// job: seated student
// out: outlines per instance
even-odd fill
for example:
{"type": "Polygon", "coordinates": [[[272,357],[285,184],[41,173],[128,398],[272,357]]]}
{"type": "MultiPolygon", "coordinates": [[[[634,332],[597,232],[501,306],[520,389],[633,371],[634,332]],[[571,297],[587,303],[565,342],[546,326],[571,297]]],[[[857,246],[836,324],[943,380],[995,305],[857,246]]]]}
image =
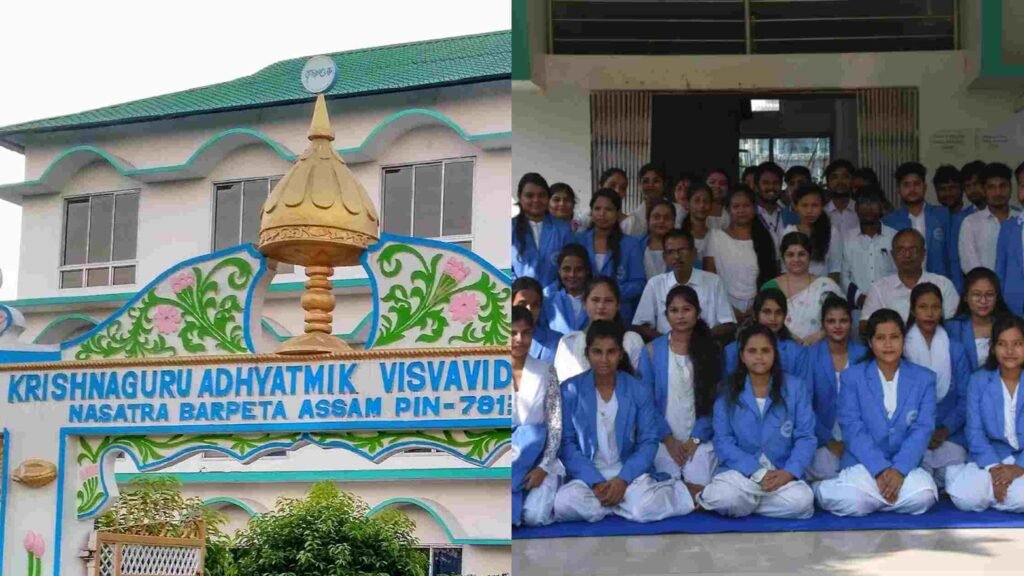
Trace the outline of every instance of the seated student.
{"type": "Polygon", "coordinates": [[[563,336],[561,332],[552,331],[542,319],[543,301],[543,290],[538,281],[530,277],[519,277],[512,284],[512,306],[522,306],[529,310],[533,316],[534,325],[532,332],[530,355],[549,364],[553,362],[558,344],[563,336]]]}
{"type": "Polygon", "coordinates": [[[552,331],[564,334],[585,328],[589,321],[583,303],[586,284],[591,279],[592,273],[588,254],[580,244],[571,243],[565,246],[560,252],[557,259],[558,280],[544,288],[544,307],[542,317],[552,331]]]}
{"type": "Polygon", "coordinates": [[[971,374],[966,352],[958,342],[952,340],[942,326],[942,293],[934,284],[922,283],[914,288],[911,295],[911,309],[904,349],[904,359],[934,371],[936,378],[936,400],[935,427],[922,462],[922,467],[933,474],[939,487],[944,486],[945,471],[948,466],[963,463],[967,456],[963,427],[966,416],[966,387],[971,374]]]}
{"type": "Polygon", "coordinates": [[[662,420],[659,434],[661,441],[655,461],[657,471],[684,481],[691,494],[695,495],[710,482],[717,465],[712,444],[712,412],[718,384],[721,379],[721,352],[707,325],[701,318],[701,307],[697,292],[689,286],[681,285],[672,288],[665,300],[666,314],[671,330],[648,345],[644,357],[644,378],[654,390],[654,401],[662,420]]]}
{"type": "Polygon", "coordinates": [[[782,233],[782,239],[791,232],[800,232],[808,236],[811,241],[809,272],[815,276],[822,277],[826,276],[839,283],[842,268],[843,252],[843,242],[842,235],[836,227],[831,223],[829,215],[823,212],[824,191],[815,184],[806,184],[793,192],[793,209],[799,217],[799,222],[785,227],[782,233]]]}
{"type": "Polygon", "coordinates": [[[806,471],[809,480],[822,480],[837,477],[841,459],[846,448],[836,413],[837,402],[841,388],[840,374],[849,367],[861,361],[866,353],[866,348],[851,338],[852,316],[849,304],[841,298],[829,295],[821,306],[821,323],[825,331],[825,338],[808,349],[810,383],[816,420],[815,432],[818,446],[811,464],[806,471]]]}
{"type": "Polygon", "coordinates": [[[643,267],[643,253],[638,239],[624,234],[618,226],[618,218],[621,211],[622,199],[611,189],[599,189],[590,199],[591,217],[590,229],[576,234],[575,241],[587,250],[592,270],[595,276],[607,276],[615,279],[622,293],[621,310],[623,322],[629,322],[632,318],[637,301],[642,293],[646,278],[643,267]]]}
{"type": "Polygon", "coordinates": [[[966,436],[970,453],[968,464],[950,467],[947,473],[947,488],[952,501],[959,509],[967,511],[982,511],[992,507],[998,510],[1019,513],[1024,512],[1024,453],[1024,414],[1019,395],[1024,359],[1024,320],[1009,315],[998,320],[993,328],[993,346],[984,367],[972,376],[968,389],[968,403],[966,425],[966,436]]]}
{"type": "Polygon", "coordinates": [[[647,233],[641,237],[640,244],[643,250],[643,262],[646,280],[666,271],[666,267],[663,255],[664,241],[667,234],[673,230],[676,210],[673,204],[667,200],[662,199],[654,201],[647,215],[647,233]]]}
{"type": "Polygon", "coordinates": [[[665,237],[664,259],[669,271],[650,279],[645,287],[633,319],[634,330],[649,340],[668,332],[669,326],[664,307],[665,300],[670,290],[679,285],[687,285],[696,291],[701,302],[701,317],[707,324],[716,338],[725,338],[732,334],[735,327],[735,318],[723,284],[717,275],[694,268],[695,248],[693,238],[681,230],[674,230],[665,237]]]}
{"type": "Polygon", "coordinates": [[[842,298],[842,291],[830,276],[818,276],[810,271],[813,246],[810,238],[802,232],[794,231],[785,235],[780,246],[785,272],[762,286],[762,290],[769,289],[781,290],[787,298],[788,313],[785,318],[785,324],[793,339],[803,345],[813,345],[825,336],[820,321],[820,305],[830,293],[842,298]]]}
{"type": "Polygon", "coordinates": [[[916,285],[926,282],[935,284],[943,294],[944,318],[952,318],[955,314],[959,296],[951,281],[946,276],[922,271],[922,264],[926,255],[924,238],[914,229],[906,229],[897,233],[893,238],[892,251],[897,273],[881,278],[872,284],[865,299],[861,319],[861,332],[863,332],[868,318],[876,311],[883,308],[895,309],[905,321],[909,318],[910,298],[911,291],[916,285]]]}
{"type": "Polygon", "coordinates": [[[868,356],[866,361],[850,367],[842,373],[837,412],[843,438],[846,445],[838,477],[817,483],[815,491],[819,506],[839,516],[862,516],[877,511],[917,514],[925,513],[937,500],[938,492],[932,476],[920,466],[934,431],[936,402],[935,397],[935,373],[902,359],[905,325],[899,313],[887,308],[872,313],[867,325],[868,356]]]}
{"type": "Polygon", "coordinates": [[[1001,294],[999,279],[993,271],[986,268],[975,268],[968,273],[965,280],[965,289],[958,307],[956,316],[944,324],[951,340],[959,342],[966,351],[971,374],[983,366],[989,354],[991,333],[994,323],[1000,318],[1011,314],[1001,294]]]}
{"type": "Polygon", "coordinates": [[[554,217],[548,211],[549,193],[547,182],[541,175],[534,173],[526,173],[520,179],[517,190],[517,196],[520,213],[512,219],[512,268],[514,277],[530,276],[537,279],[544,286],[556,279],[554,259],[563,246],[571,241],[572,235],[569,225],[564,221],[554,217]]]}
{"type": "Polygon", "coordinates": [[[513,306],[511,324],[511,352],[513,383],[512,418],[514,454],[518,454],[513,466],[519,474],[513,474],[522,480],[513,484],[513,525],[545,525],[553,522],[553,502],[559,483],[559,476],[564,474],[558,455],[561,439],[561,400],[558,380],[551,366],[529,355],[534,319],[530,311],[521,306],[513,306]]]}
{"type": "MultiPolygon", "coordinates": [[[[584,306],[591,324],[598,320],[612,321],[621,324],[619,313],[620,293],[615,281],[607,277],[600,276],[589,281],[584,292],[584,306]]],[[[575,331],[564,335],[558,345],[554,361],[554,366],[560,381],[564,381],[589,369],[586,351],[586,333],[582,331],[575,331]]],[[[639,373],[644,342],[640,334],[627,330],[624,334],[624,348],[628,359],[635,372],[639,373]]]]}
{"type": "MultiPolygon", "coordinates": [[[[787,300],[784,293],[777,289],[767,289],[760,292],[754,302],[754,322],[770,329],[776,335],[781,367],[782,371],[804,378],[807,370],[807,349],[792,339],[791,335],[784,322],[788,314],[787,300]]],[[[739,346],[737,342],[732,342],[724,348],[724,374],[731,376],[739,367],[739,346]]]]}
{"type": "Polygon", "coordinates": [[[1010,204],[1012,174],[1009,167],[1000,163],[991,163],[986,166],[981,176],[985,191],[986,207],[965,218],[962,223],[959,233],[959,258],[964,274],[977,267],[983,267],[994,269],[996,265],[997,245],[1001,224],[1015,217],[1020,210],[1010,204]]]}
{"type": "MultiPolygon", "coordinates": [[[[952,247],[949,242],[950,220],[949,213],[944,207],[927,204],[925,200],[927,188],[925,167],[918,162],[906,162],[898,167],[894,175],[899,187],[899,193],[903,206],[883,218],[883,223],[899,231],[910,229],[916,230],[926,241],[927,255],[926,272],[949,277],[949,260],[952,247]]],[[[870,315],[865,311],[864,316],[870,315]]]]}
{"type": "Polygon", "coordinates": [[[573,189],[567,184],[563,182],[558,182],[550,186],[550,195],[548,208],[551,215],[566,222],[570,225],[571,231],[575,233],[578,227],[575,218],[576,195],[573,189]]]}
{"type": "Polygon", "coordinates": [[[727,390],[715,401],[713,422],[715,451],[721,461],[719,471],[697,499],[702,507],[730,517],[742,517],[754,513],[777,518],[809,518],[814,512],[812,489],[801,479],[815,451],[814,414],[804,382],[791,374],[784,373],[780,365],[775,334],[764,326],[755,324],[740,330],[741,366],[727,381],[727,390]]]}
{"type": "Polygon", "coordinates": [[[631,375],[632,371],[623,349],[623,328],[615,322],[597,320],[588,329],[586,340],[588,363],[592,368],[562,383],[562,419],[563,431],[560,456],[567,473],[566,484],[558,490],[554,503],[555,521],[599,521],[611,513],[636,522],[649,522],[689,513],[694,507],[691,496],[680,481],[669,479],[659,481],[655,476],[653,465],[659,442],[661,423],[649,387],[631,375]]]}

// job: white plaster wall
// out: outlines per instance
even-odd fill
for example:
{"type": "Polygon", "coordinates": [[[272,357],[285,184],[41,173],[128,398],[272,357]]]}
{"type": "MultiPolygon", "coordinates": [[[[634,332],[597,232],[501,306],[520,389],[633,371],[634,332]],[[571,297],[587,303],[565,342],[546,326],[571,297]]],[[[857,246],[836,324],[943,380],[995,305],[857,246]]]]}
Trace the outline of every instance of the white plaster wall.
{"type": "Polygon", "coordinates": [[[463,551],[463,573],[468,575],[481,576],[493,576],[508,575],[512,573],[511,564],[511,546],[464,546],[463,551]]]}

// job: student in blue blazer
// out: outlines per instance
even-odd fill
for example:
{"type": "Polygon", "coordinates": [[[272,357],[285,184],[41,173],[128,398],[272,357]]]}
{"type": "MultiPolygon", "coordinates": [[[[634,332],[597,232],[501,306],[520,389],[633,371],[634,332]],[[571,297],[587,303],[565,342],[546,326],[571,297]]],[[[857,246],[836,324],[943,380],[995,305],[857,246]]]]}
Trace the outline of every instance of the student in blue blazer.
{"type": "Polygon", "coordinates": [[[670,330],[647,345],[642,373],[654,392],[654,401],[661,419],[660,437],[661,441],[654,463],[657,471],[684,481],[691,493],[696,494],[710,482],[718,464],[711,441],[713,437],[712,414],[718,384],[721,379],[721,351],[701,315],[701,309],[698,295],[694,289],[684,284],[671,289],[666,297],[665,308],[670,330]]]}
{"type": "Polygon", "coordinates": [[[520,179],[517,190],[517,196],[520,213],[512,219],[512,268],[514,277],[530,276],[536,278],[543,286],[557,280],[555,260],[562,247],[572,240],[571,226],[563,220],[555,217],[548,212],[549,190],[546,180],[538,173],[527,173],[520,179]]]}
{"type": "Polygon", "coordinates": [[[949,337],[942,325],[943,307],[942,293],[936,285],[927,282],[919,284],[911,291],[908,330],[904,344],[904,359],[932,370],[936,376],[936,398],[937,402],[935,428],[922,461],[922,467],[934,475],[938,487],[943,487],[946,467],[965,462],[967,455],[963,427],[966,416],[966,399],[970,370],[966,352],[960,344],[949,337]]]}
{"type": "Polygon", "coordinates": [[[966,435],[970,452],[969,461],[958,467],[950,467],[947,476],[948,494],[959,509],[969,511],[982,511],[991,507],[999,510],[1019,513],[1024,512],[1024,441],[1024,395],[1020,394],[1024,362],[1024,320],[1012,316],[999,319],[993,329],[993,339],[995,343],[984,367],[973,375],[969,387],[966,435]]]}
{"type": "Polygon", "coordinates": [[[1024,241],[1024,214],[1014,218],[1008,219],[1001,224],[997,244],[995,271],[1000,280],[1003,290],[1002,294],[1011,312],[1017,315],[1024,315],[1024,241]]]}
{"type": "Polygon", "coordinates": [[[571,243],[563,247],[557,259],[558,280],[544,287],[544,306],[542,317],[549,328],[553,331],[565,334],[584,329],[589,322],[584,303],[584,293],[587,282],[593,277],[588,252],[579,244],[571,243]]]}
{"type": "Polygon", "coordinates": [[[587,354],[591,369],[562,383],[562,422],[563,432],[560,456],[567,472],[567,483],[556,492],[554,507],[555,521],[599,521],[611,513],[638,522],[648,522],[689,513],[694,506],[691,496],[680,481],[662,478],[654,472],[653,463],[660,440],[661,421],[648,386],[631,375],[632,369],[623,350],[623,328],[616,322],[596,320],[587,332],[587,354]]]}
{"type": "Polygon", "coordinates": [[[836,414],[836,409],[840,387],[840,374],[849,367],[861,361],[866,353],[866,347],[851,339],[852,314],[847,300],[831,294],[822,304],[821,321],[826,337],[808,349],[808,369],[816,421],[815,432],[818,446],[811,464],[806,471],[809,480],[822,480],[837,477],[841,459],[846,448],[836,414]]]}
{"type": "MultiPolygon", "coordinates": [[[[753,304],[753,318],[756,323],[768,327],[776,336],[782,370],[805,380],[807,372],[807,348],[794,341],[785,323],[788,312],[788,303],[785,294],[780,290],[772,288],[760,291],[753,304]]],[[[732,342],[724,348],[724,373],[728,376],[732,375],[739,367],[739,347],[737,342],[732,342]]]]}
{"type": "Polygon", "coordinates": [[[868,359],[842,372],[838,414],[845,446],[839,477],[816,483],[815,494],[821,507],[839,516],[862,516],[877,511],[922,514],[937,501],[938,491],[932,476],[920,466],[935,427],[935,375],[932,371],[902,359],[905,327],[900,314],[890,309],[880,309],[872,314],[867,324],[868,359]]]}
{"type": "Polygon", "coordinates": [[[699,496],[700,506],[730,517],[742,517],[753,513],[777,518],[809,518],[814,512],[812,489],[801,478],[812,459],[816,444],[814,432],[814,414],[804,382],[792,375],[783,372],[779,363],[775,334],[765,326],[754,324],[741,331],[739,338],[741,353],[741,368],[726,380],[727,387],[715,403],[713,421],[715,450],[720,460],[719,472],[699,496]]]}
{"type": "Polygon", "coordinates": [[[988,357],[990,346],[992,327],[998,318],[1009,316],[1011,313],[1002,295],[998,276],[989,268],[979,267],[969,271],[965,280],[965,290],[962,295],[955,317],[945,322],[944,326],[951,339],[958,342],[966,351],[970,368],[972,373],[984,365],[988,357]]]}
{"type": "Polygon", "coordinates": [[[530,356],[549,364],[553,363],[559,342],[564,334],[552,330],[542,321],[543,297],[543,290],[538,281],[530,277],[519,277],[512,283],[512,306],[524,306],[533,314],[534,326],[533,337],[530,349],[530,356]]]}
{"type": "Polygon", "coordinates": [[[908,162],[899,166],[895,173],[903,206],[883,217],[883,223],[899,231],[909,228],[915,228],[914,219],[923,218],[924,235],[926,240],[926,271],[950,277],[949,263],[951,252],[958,248],[950,242],[950,218],[948,210],[944,207],[927,204],[925,200],[927,189],[925,167],[918,162],[908,162]]]}
{"type": "Polygon", "coordinates": [[[591,213],[591,227],[586,231],[577,233],[575,240],[587,250],[594,275],[614,278],[618,283],[622,296],[620,315],[627,325],[632,322],[634,312],[646,282],[646,277],[643,264],[643,251],[638,239],[624,234],[618,224],[622,203],[622,199],[611,189],[600,189],[594,193],[590,201],[591,213]]]}

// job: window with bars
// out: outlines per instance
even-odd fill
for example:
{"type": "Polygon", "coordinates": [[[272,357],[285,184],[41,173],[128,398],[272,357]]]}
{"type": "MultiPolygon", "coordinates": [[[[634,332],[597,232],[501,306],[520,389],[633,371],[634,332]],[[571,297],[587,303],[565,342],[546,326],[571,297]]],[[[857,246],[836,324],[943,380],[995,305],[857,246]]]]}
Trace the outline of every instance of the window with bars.
{"type": "Polygon", "coordinates": [[[139,190],[121,191],[100,193],[65,199],[61,265],[59,271],[59,285],[61,289],[135,284],[139,190]]]}
{"type": "Polygon", "coordinates": [[[383,215],[383,231],[394,234],[444,240],[471,249],[472,245],[472,215],[474,160],[463,158],[426,163],[387,167],[383,169],[381,202],[383,215]]]}
{"type": "Polygon", "coordinates": [[[428,561],[428,576],[457,576],[462,574],[462,549],[455,547],[429,546],[416,547],[416,549],[427,557],[428,561]]]}

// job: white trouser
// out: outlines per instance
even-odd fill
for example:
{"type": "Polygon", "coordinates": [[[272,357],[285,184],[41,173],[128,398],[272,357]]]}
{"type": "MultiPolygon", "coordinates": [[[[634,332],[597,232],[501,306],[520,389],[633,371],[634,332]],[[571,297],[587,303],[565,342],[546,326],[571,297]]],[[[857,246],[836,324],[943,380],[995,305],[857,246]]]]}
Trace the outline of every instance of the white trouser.
{"type": "Polygon", "coordinates": [[[1020,477],[1013,481],[1008,488],[1004,503],[996,501],[990,473],[982,468],[978,467],[976,463],[971,462],[966,464],[954,464],[947,469],[947,491],[955,505],[961,510],[978,512],[983,511],[991,507],[1001,511],[1020,513],[1024,512],[1024,477],[1020,477]]]}
{"type": "Polygon", "coordinates": [[[550,524],[554,521],[554,513],[553,508],[556,494],[560,484],[560,476],[553,474],[548,474],[541,485],[526,492],[523,504],[522,523],[527,526],[542,526],[550,524]]]}
{"type": "Polygon", "coordinates": [[[808,518],[814,514],[814,501],[812,489],[803,480],[794,480],[772,492],[765,492],[760,485],[737,471],[729,470],[716,475],[710,484],[705,487],[698,498],[702,507],[730,517],[743,517],[754,513],[765,516],[778,518],[801,519],[808,518]]]}
{"type": "Polygon", "coordinates": [[[861,463],[841,471],[837,478],[820,482],[815,485],[815,491],[820,507],[839,516],[862,516],[877,511],[893,512],[911,514],[923,514],[937,501],[938,491],[934,481],[930,474],[921,468],[915,468],[906,476],[895,503],[891,504],[882,497],[875,479],[861,463]]]}
{"type": "Polygon", "coordinates": [[[824,480],[834,478],[838,475],[840,460],[827,446],[821,446],[815,451],[814,456],[810,465],[805,471],[805,475],[808,481],[812,481],[824,480]]]}
{"type": "Polygon", "coordinates": [[[711,482],[718,465],[718,459],[711,443],[701,443],[690,460],[680,467],[669,454],[664,444],[660,444],[654,463],[656,471],[670,475],[675,480],[681,479],[688,483],[705,486],[711,482]]]}
{"type": "Polygon", "coordinates": [[[604,507],[589,486],[581,480],[572,480],[557,490],[554,501],[554,518],[556,522],[578,521],[597,522],[611,513],[636,522],[650,522],[690,513],[694,508],[694,503],[686,487],[678,480],[657,481],[648,474],[643,474],[628,485],[623,500],[615,507],[604,507]]]}
{"type": "Polygon", "coordinates": [[[928,472],[932,474],[937,486],[941,488],[945,486],[946,469],[951,466],[965,463],[967,459],[967,452],[963,447],[956,443],[950,441],[946,441],[937,448],[933,450],[927,450],[924,455],[921,466],[928,472]]]}

